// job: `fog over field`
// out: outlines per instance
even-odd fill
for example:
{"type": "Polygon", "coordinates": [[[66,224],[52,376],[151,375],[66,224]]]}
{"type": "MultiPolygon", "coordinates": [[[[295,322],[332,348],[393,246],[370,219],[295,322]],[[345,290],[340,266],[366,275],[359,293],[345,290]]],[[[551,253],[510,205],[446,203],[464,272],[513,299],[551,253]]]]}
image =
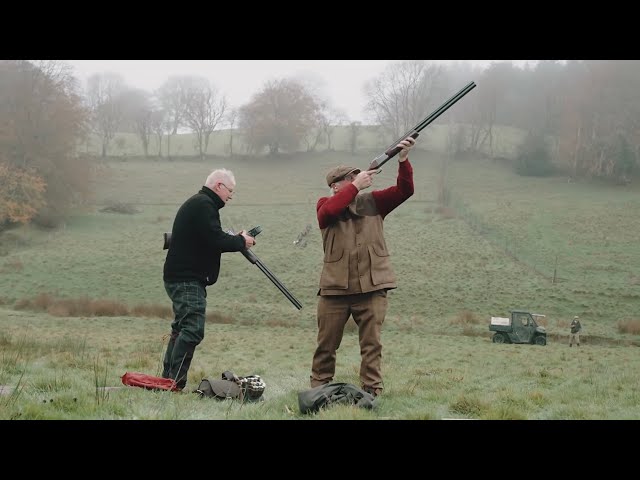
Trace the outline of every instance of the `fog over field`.
{"type": "MultiPolygon", "coordinates": [[[[337,107],[342,109],[353,120],[366,122],[367,118],[363,111],[366,101],[363,89],[365,82],[383,72],[387,66],[400,61],[396,60],[64,60],[73,67],[78,78],[84,83],[92,75],[107,72],[121,74],[126,83],[134,87],[149,91],[157,89],[169,76],[200,76],[208,79],[225,95],[233,106],[238,106],[249,101],[251,96],[259,90],[266,81],[285,77],[305,80],[313,85],[337,107]]],[[[468,64],[469,68],[485,68],[493,62],[502,62],[506,60],[427,60],[432,63],[446,65],[454,63],[468,64]]],[[[538,60],[510,60],[516,66],[535,65],[538,60]]]]}

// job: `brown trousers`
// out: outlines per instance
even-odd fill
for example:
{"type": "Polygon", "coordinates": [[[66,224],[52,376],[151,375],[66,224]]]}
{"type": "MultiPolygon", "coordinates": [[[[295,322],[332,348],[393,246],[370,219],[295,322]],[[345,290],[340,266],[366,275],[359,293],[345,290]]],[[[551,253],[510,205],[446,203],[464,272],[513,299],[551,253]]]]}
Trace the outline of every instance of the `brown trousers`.
{"type": "Polygon", "coordinates": [[[377,291],[362,294],[331,296],[320,296],[317,307],[317,321],[318,325],[317,346],[313,357],[310,381],[312,388],[332,382],[335,373],[336,363],[336,353],[342,341],[345,326],[351,315],[358,327],[361,361],[360,372],[361,388],[370,388],[381,391],[383,387],[381,367],[382,354],[381,331],[388,305],[386,289],[377,291]]]}

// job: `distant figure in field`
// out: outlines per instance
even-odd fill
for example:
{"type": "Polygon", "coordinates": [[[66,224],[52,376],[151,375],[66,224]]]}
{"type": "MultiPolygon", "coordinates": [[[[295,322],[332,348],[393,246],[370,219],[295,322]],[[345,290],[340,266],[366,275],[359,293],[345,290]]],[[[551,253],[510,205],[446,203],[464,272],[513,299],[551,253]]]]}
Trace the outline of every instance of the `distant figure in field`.
{"type": "Polygon", "coordinates": [[[570,325],[570,342],[569,346],[571,347],[574,340],[576,341],[578,348],[580,345],[580,332],[582,328],[578,316],[575,316],[570,325]]]}

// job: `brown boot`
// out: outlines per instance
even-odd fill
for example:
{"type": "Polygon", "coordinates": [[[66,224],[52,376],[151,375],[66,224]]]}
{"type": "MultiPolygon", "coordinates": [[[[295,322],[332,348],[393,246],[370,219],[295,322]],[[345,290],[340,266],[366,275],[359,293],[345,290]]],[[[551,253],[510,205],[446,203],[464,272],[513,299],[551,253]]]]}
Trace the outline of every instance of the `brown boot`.
{"type": "Polygon", "coordinates": [[[370,387],[363,387],[363,390],[368,393],[374,396],[375,397],[379,396],[382,392],[382,389],[378,388],[370,387]]]}

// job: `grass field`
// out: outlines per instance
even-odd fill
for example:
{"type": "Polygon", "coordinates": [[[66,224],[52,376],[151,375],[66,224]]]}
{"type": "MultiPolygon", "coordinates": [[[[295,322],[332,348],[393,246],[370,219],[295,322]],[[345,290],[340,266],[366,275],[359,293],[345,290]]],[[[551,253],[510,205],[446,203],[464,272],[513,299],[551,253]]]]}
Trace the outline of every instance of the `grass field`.
{"type": "MultiPolygon", "coordinates": [[[[241,375],[260,374],[267,385],[262,403],[251,404],[198,398],[190,393],[153,392],[133,387],[109,390],[102,388],[121,385],[119,379],[127,370],[157,374],[163,349],[162,335],[166,332],[166,321],[148,318],[62,318],[0,309],[3,320],[3,333],[0,339],[4,351],[1,381],[16,388],[11,395],[0,396],[0,417],[6,419],[259,419],[275,420],[298,419],[374,419],[433,420],[451,418],[490,419],[638,419],[638,370],[640,366],[636,348],[625,346],[584,345],[579,350],[554,341],[543,347],[524,345],[494,345],[486,337],[428,332],[418,326],[412,328],[389,325],[383,335],[384,345],[385,392],[373,411],[341,406],[328,409],[315,415],[301,415],[296,393],[308,389],[308,370],[314,346],[314,329],[300,328],[208,324],[208,334],[196,353],[190,374],[189,386],[195,388],[202,377],[217,377],[228,368],[241,375]]],[[[346,334],[339,352],[337,375],[338,380],[358,385],[358,353],[357,334],[351,331],[346,334]]]]}
{"type": "MultiPolygon", "coordinates": [[[[239,132],[227,129],[212,132],[206,153],[210,155],[230,157],[232,143],[234,156],[247,155],[247,146],[239,132]]],[[[494,157],[513,158],[518,146],[524,135],[521,130],[506,126],[496,126],[493,130],[493,151],[490,152],[488,143],[483,146],[484,151],[494,157]]],[[[449,137],[455,135],[445,119],[444,123],[432,124],[420,133],[420,148],[437,152],[446,152],[449,137]]],[[[142,157],[144,153],[140,139],[135,133],[116,133],[110,144],[106,155],[117,158],[142,157]]],[[[357,151],[368,149],[383,151],[395,140],[382,133],[378,127],[373,125],[361,125],[357,131],[357,151]]],[[[170,146],[171,157],[178,158],[197,156],[199,151],[195,143],[195,136],[190,134],[171,135],[170,146]]],[[[346,152],[350,150],[352,131],[350,127],[342,126],[335,126],[332,133],[331,146],[333,150],[346,152]]],[[[79,152],[94,155],[100,155],[102,146],[100,139],[94,135],[79,146],[79,152]]],[[[158,136],[152,135],[149,139],[148,153],[150,157],[158,157],[158,136]]],[[[323,137],[316,147],[315,152],[327,152],[328,142],[323,137]]],[[[162,140],[162,156],[166,158],[170,139],[165,135],[162,140]]],[[[304,151],[306,147],[303,141],[298,148],[304,151]]],[[[441,120],[447,118],[445,113],[441,120]]]]}
{"type": "MultiPolygon", "coordinates": [[[[212,157],[206,161],[121,158],[101,163],[93,203],[70,218],[63,228],[48,232],[25,226],[0,235],[0,315],[2,355],[0,385],[12,387],[13,394],[0,395],[0,418],[254,418],[275,419],[298,418],[296,392],[306,389],[315,339],[315,302],[323,250],[315,216],[316,198],[327,193],[323,173],[338,162],[363,167],[379,152],[356,155],[323,152],[271,159],[212,157]],[[220,282],[209,289],[207,335],[195,355],[188,385],[194,388],[203,376],[217,376],[228,368],[239,374],[259,373],[268,385],[265,402],[255,405],[204,402],[185,394],[154,393],[138,389],[103,390],[97,387],[117,386],[124,371],[157,373],[168,327],[169,302],[162,285],[162,233],[169,230],[180,202],[198,190],[214,167],[228,167],[236,173],[237,195],[222,212],[224,228],[264,227],[253,252],[304,305],[299,312],[263,274],[240,254],[224,254],[220,282]],[[122,214],[100,211],[114,202],[132,205],[138,213],[122,214]],[[102,310],[72,309],[68,301],[102,301],[102,310]],[[293,243],[310,226],[305,242],[293,243]]],[[[386,219],[385,230],[400,288],[390,293],[390,306],[383,333],[385,392],[375,412],[343,407],[328,410],[312,418],[405,419],[476,418],[485,419],[638,419],[638,330],[640,299],[640,195],[634,189],[573,182],[560,178],[523,178],[490,159],[449,163],[448,185],[455,208],[443,209],[436,203],[440,156],[419,149],[410,156],[415,170],[416,195],[386,219]],[[492,345],[488,329],[490,315],[505,316],[515,308],[547,314],[548,346],[492,345]],[[568,322],[578,313],[584,326],[581,350],[567,348],[568,322]]],[[[356,335],[352,323],[338,354],[337,380],[356,384],[359,359],[356,335]]],[[[385,187],[395,180],[396,167],[393,159],[376,179],[376,186],[385,187]]]]}

